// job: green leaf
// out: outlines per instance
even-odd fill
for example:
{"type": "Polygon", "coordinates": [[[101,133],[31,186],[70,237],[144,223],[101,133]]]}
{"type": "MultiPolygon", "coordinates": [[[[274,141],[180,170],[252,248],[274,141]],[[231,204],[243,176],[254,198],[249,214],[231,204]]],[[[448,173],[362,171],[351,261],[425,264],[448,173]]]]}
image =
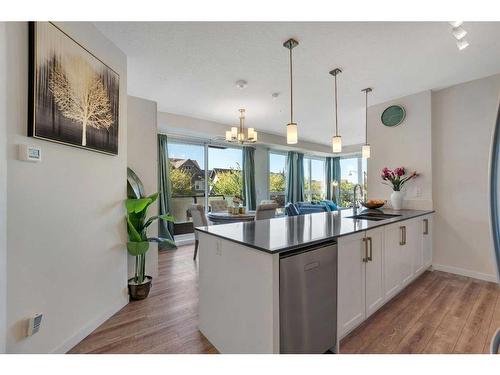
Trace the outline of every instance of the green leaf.
{"type": "Polygon", "coordinates": [[[152,203],[151,198],[147,197],[149,198],[133,199],[127,199],[125,203],[128,212],[131,213],[139,213],[143,211],[152,203]]]}
{"type": "Polygon", "coordinates": [[[137,256],[145,254],[149,249],[149,242],[145,241],[140,241],[142,242],[128,242],[127,245],[127,249],[129,253],[133,256],[137,256]]]}
{"type": "Polygon", "coordinates": [[[158,192],[153,194],[152,194],[146,198],[152,199],[151,200],[151,203],[155,202],[157,199],[159,194],[158,192]]]}
{"type": "Polygon", "coordinates": [[[127,215],[127,219],[128,231],[130,240],[138,242],[142,241],[141,235],[131,222],[129,217],[127,215]]]}
{"type": "Polygon", "coordinates": [[[159,219],[171,222],[174,222],[174,217],[171,215],[167,214],[163,214],[163,215],[154,216],[148,219],[146,223],[144,224],[144,228],[146,228],[150,225],[156,220],[159,219]]]}

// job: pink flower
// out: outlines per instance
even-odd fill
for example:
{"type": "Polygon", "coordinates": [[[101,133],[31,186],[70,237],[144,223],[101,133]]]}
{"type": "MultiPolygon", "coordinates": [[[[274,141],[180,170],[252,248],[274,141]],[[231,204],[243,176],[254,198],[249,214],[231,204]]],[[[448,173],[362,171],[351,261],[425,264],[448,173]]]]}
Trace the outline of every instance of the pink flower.
{"type": "Polygon", "coordinates": [[[404,167],[399,167],[395,169],[394,172],[397,176],[401,177],[405,174],[405,170],[404,167]]]}

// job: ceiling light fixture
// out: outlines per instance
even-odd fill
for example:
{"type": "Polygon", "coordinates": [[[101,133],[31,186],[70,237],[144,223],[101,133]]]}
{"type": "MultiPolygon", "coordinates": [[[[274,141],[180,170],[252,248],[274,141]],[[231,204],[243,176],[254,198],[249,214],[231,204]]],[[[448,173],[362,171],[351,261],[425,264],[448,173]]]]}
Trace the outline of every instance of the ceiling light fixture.
{"type": "Polygon", "coordinates": [[[240,122],[239,127],[231,127],[231,130],[225,132],[225,140],[229,142],[233,142],[243,144],[249,143],[253,143],[257,142],[257,133],[254,128],[248,128],[247,136],[245,136],[244,126],[245,114],[245,109],[239,109],[240,115],[239,120],[240,122]]]}
{"type": "Polygon", "coordinates": [[[459,40],[465,37],[466,34],[467,36],[467,31],[460,26],[459,26],[452,29],[452,34],[455,38],[455,39],[459,40]]]}
{"type": "Polygon", "coordinates": [[[332,139],[332,153],[340,153],[342,150],[342,140],[339,134],[338,129],[338,105],[337,82],[337,75],[343,71],[339,67],[329,72],[329,73],[334,76],[334,97],[335,119],[335,135],[332,139]]]}
{"type": "Polygon", "coordinates": [[[293,39],[289,39],[282,45],[289,50],[289,55],[290,77],[290,121],[287,125],[287,144],[298,144],[298,130],[297,125],[294,121],[293,116],[293,62],[292,49],[296,47],[299,43],[293,39]]]}
{"type": "Polygon", "coordinates": [[[469,46],[469,44],[465,39],[461,39],[456,42],[456,44],[459,50],[463,50],[469,46]]]}
{"type": "Polygon", "coordinates": [[[368,143],[368,93],[372,92],[372,88],[366,88],[361,91],[365,93],[365,143],[362,147],[362,158],[370,158],[371,150],[370,146],[368,143]]]}

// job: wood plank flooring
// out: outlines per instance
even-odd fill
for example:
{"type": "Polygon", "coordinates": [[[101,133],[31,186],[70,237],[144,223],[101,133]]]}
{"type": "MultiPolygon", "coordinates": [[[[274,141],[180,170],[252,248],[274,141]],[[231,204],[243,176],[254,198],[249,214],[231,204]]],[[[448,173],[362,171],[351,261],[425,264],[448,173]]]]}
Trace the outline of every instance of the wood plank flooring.
{"type": "MultiPolygon", "coordinates": [[[[426,272],[343,340],[340,347],[341,353],[487,353],[492,335],[500,325],[500,288],[495,284],[437,271],[426,272]]],[[[70,353],[217,353],[217,351],[198,330],[198,289],[197,264],[192,260],[193,246],[183,246],[173,251],[161,252],[159,256],[159,277],[155,279],[150,295],[146,300],[131,302],[71,350],[70,353]]]]}
{"type": "Polygon", "coordinates": [[[341,353],[451,353],[488,353],[491,339],[496,330],[500,325],[500,287],[495,284],[438,271],[426,272],[391,301],[374,314],[370,318],[341,341],[340,348],[341,353]]]}

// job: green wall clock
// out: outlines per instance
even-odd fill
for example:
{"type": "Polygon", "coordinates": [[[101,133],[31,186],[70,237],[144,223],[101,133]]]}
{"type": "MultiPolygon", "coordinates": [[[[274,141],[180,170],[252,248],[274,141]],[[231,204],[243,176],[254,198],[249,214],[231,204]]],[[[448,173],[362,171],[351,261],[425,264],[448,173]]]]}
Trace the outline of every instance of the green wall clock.
{"type": "Polygon", "coordinates": [[[381,116],[381,121],[385,126],[392,127],[400,125],[404,120],[406,116],[406,112],[404,108],[400,105],[392,105],[384,110],[381,116]]]}

